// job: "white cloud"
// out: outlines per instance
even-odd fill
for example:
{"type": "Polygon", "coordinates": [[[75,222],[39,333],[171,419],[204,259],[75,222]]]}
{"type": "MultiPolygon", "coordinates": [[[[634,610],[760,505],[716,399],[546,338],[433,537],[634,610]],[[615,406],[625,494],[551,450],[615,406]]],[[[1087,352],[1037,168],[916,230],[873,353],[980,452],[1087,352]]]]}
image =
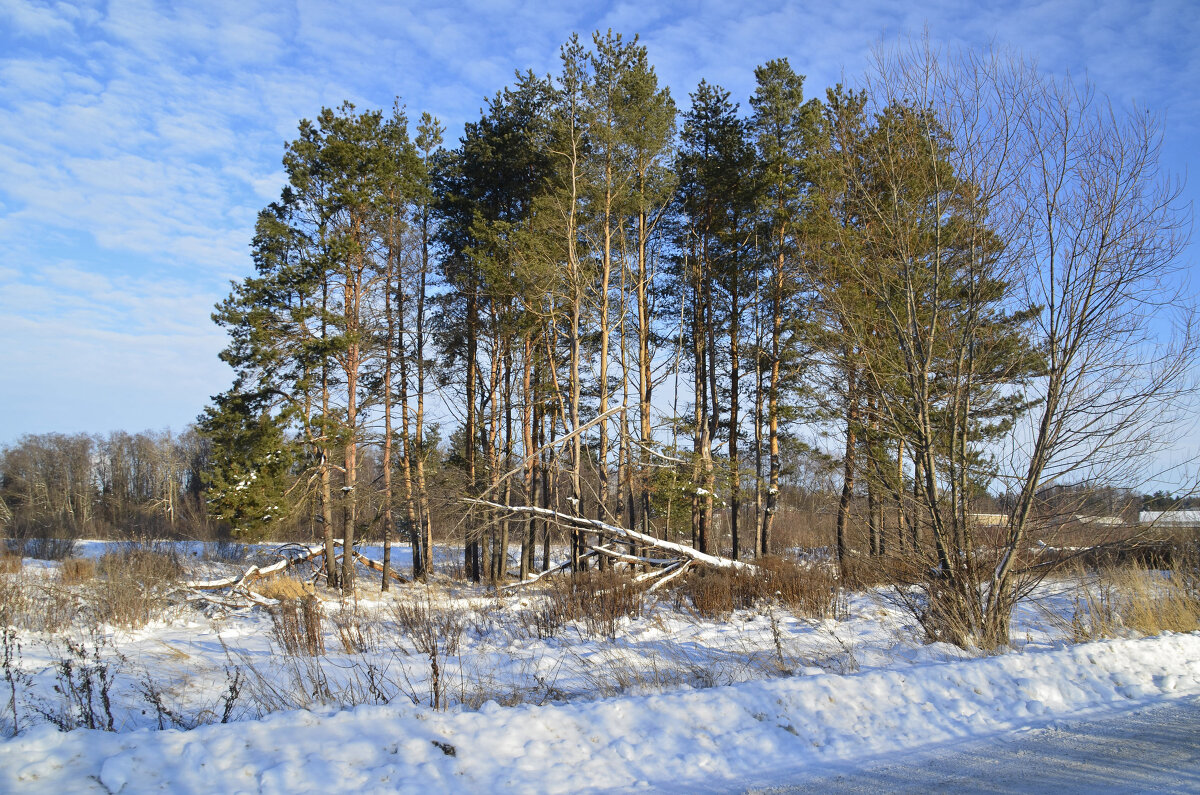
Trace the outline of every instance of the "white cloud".
{"type": "Polygon", "coordinates": [[[0,419],[0,440],[27,432],[182,426],[196,417],[209,396],[226,387],[231,376],[217,358],[225,337],[207,318],[219,294],[180,280],[102,275],[70,261],[20,272],[0,268],[0,338],[9,341],[4,355],[6,371],[20,376],[0,380],[0,401],[6,408],[0,419]]]}
{"type": "MultiPolygon", "coordinates": [[[[1155,109],[1168,108],[1168,152],[1191,158],[1199,124],[1200,20],[1189,0],[1148,3],[1014,2],[990,6],[961,1],[903,5],[877,0],[853,3],[746,2],[548,4],[515,0],[357,5],[303,0],[288,3],[253,0],[171,3],[150,0],[0,0],[0,276],[3,333],[29,335],[45,327],[80,351],[103,354],[132,372],[154,371],[138,347],[139,334],[154,340],[160,362],[176,360],[171,350],[186,351],[193,367],[214,367],[219,332],[208,321],[209,306],[230,279],[249,271],[248,245],[257,210],[279,195],[283,144],[295,136],[297,121],[348,98],[361,107],[388,107],[398,94],[414,120],[425,109],[443,118],[452,139],[516,70],[556,71],[559,47],[574,30],[586,39],[595,28],[642,34],[659,77],[682,107],[701,76],[725,86],[744,107],[753,86],[753,66],[783,55],[807,78],[806,94],[817,96],[839,79],[856,80],[880,36],[919,35],[926,24],[937,43],[1013,45],[1055,72],[1088,70],[1100,89],[1123,101],[1136,99],[1155,109]],[[182,328],[192,322],[191,335],[211,348],[203,362],[182,328]],[[52,277],[45,264],[71,262],[52,277]]],[[[0,371],[52,377],[37,363],[54,353],[35,342],[36,358],[13,350],[0,353],[0,371]]],[[[95,362],[79,361],[72,368],[81,374],[95,362]]],[[[0,400],[17,399],[10,386],[0,400]]],[[[183,367],[171,378],[187,380],[183,367]]]]}
{"type": "Polygon", "coordinates": [[[23,0],[0,0],[0,19],[6,19],[18,35],[34,37],[45,37],[55,34],[62,34],[71,32],[71,24],[67,17],[71,15],[72,9],[66,4],[59,4],[53,7],[23,0]]]}

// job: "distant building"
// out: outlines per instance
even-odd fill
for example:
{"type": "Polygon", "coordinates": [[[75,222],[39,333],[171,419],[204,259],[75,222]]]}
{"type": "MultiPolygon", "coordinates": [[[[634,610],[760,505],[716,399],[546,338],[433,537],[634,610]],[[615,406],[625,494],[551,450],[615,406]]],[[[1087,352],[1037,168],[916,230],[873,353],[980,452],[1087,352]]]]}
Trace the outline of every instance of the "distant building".
{"type": "Polygon", "coordinates": [[[1119,516],[1096,516],[1080,515],[1078,514],[1073,516],[1073,520],[1080,525],[1089,526],[1112,527],[1124,526],[1127,523],[1125,519],[1119,516]]]}
{"type": "Polygon", "coordinates": [[[1175,510],[1173,511],[1140,511],[1139,516],[1139,524],[1178,527],[1200,527],[1200,510],[1175,510]]]}

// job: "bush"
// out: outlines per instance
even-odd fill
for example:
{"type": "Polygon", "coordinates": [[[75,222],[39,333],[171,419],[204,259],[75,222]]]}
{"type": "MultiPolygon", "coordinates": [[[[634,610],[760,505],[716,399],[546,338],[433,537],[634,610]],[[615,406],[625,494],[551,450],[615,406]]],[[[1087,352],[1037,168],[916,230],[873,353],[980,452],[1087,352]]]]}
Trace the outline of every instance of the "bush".
{"type": "Polygon", "coordinates": [[[229,539],[223,539],[204,545],[204,559],[216,562],[239,564],[245,562],[250,553],[249,545],[229,539]]]}
{"type": "Polygon", "coordinates": [[[84,558],[67,558],[62,563],[60,570],[60,580],[63,585],[75,585],[93,580],[96,575],[96,565],[94,561],[84,558]]]}
{"type": "Polygon", "coordinates": [[[680,593],[688,598],[696,612],[702,617],[714,619],[726,619],[735,609],[734,581],[738,575],[725,569],[705,569],[687,578],[680,588],[680,593]]]}
{"type": "Polygon", "coordinates": [[[134,579],[139,582],[149,584],[160,584],[176,582],[184,577],[184,571],[178,553],[172,544],[157,545],[136,543],[126,543],[118,546],[115,551],[107,553],[100,558],[98,569],[101,575],[107,577],[121,576],[134,579]]]}
{"type": "Polygon", "coordinates": [[[359,654],[377,650],[379,646],[380,633],[378,616],[372,611],[368,611],[358,607],[357,602],[343,601],[338,611],[330,616],[343,650],[346,654],[359,654]]]}
{"type": "Polygon", "coordinates": [[[301,598],[283,600],[278,605],[268,608],[272,621],[273,634],[278,644],[288,655],[314,657],[325,653],[322,626],[323,611],[321,602],[315,595],[309,594],[301,598]]]}
{"type": "Polygon", "coordinates": [[[423,604],[412,602],[394,602],[391,607],[392,617],[412,642],[417,651],[428,658],[430,670],[429,687],[429,705],[438,711],[446,706],[446,688],[444,674],[445,657],[457,656],[466,624],[464,615],[453,607],[437,608],[427,601],[423,604]]]}
{"type": "Polygon", "coordinates": [[[159,548],[138,544],[128,544],[101,557],[97,569],[102,578],[97,582],[95,604],[97,619],[128,628],[137,628],[145,625],[167,607],[167,594],[171,587],[184,576],[183,568],[173,548],[159,548]]]}
{"type": "Polygon", "coordinates": [[[21,571],[23,564],[23,557],[20,552],[9,549],[5,549],[0,555],[0,574],[15,574],[21,571]]]}
{"type": "Polygon", "coordinates": [[[678,593],[688,599],[697,613],[705,618],[725,619],[736,609],[745,609],[768,603],[781,604],[799,615],[814,617],[829,617],[838,611],[839,599],[838,583],[831,570],[821,566],[808,567],[778,556],[766,556],[755,562],[755,568],[742,570],[724,569],[704,569],[690,576],[682,585],[678,593]]]}
{"type": "Polygon", "coordinates": [[[610,571],[584,571],[554,580],[547,594],[548,603],[540,616],[549,624],[578,621],[584,633],[591,637],[614,638],[623,619],[641,616],[644,602],[642,591],[634,586],[627,574],[610,571]]]}
{"type": "Polygon", "coordinates": [[[457,655],[466,626],[466,620],[460,611],[451,606],[436,607],[428,603],[397,601],[390,606],[391,617],[402,631],[413,643],[418,652],[425,655],[438,654],[452,656],[457,655]]]}
{"type": "Polygon", "coordinates": [[[63,537],[40,537],[24,539],[23,544],[24,555],[28,557],[41,560],[60,561],[69,557],[73,554],[76,543],[75,539],[63,537]]]}
{"type": "Polygon", "coordinates": [[[839,598],[840,592],[837,580],[832,569],[822,565],[804,566],[790,560],[775,556],[766,556],[756,562],[759,568],[767,573],[767,600],[774,599],[797,615],[818,618],[834,617],[844,611],[839,598]]]}

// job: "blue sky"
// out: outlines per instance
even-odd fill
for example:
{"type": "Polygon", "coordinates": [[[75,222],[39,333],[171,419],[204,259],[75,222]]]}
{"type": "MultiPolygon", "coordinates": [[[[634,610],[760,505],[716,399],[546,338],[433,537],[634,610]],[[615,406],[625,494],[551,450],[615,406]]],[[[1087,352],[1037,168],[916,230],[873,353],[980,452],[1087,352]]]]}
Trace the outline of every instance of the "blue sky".
{"type": "Polygon", "coordinates": [[[752,87],[754,66],[786,55],[815,96],[837,81],[856,82],[876,42],[928,32],[936,45],[1010,46],[1054,73],[1087,73],[1103,93],[1166,114],[1166,167],[1183,175],[1200,159],[1200,4],[1194,0],[894,3],[878,2],[521,3],[517,2],[403,3],[89,1],[0,0],[0,445],[27,433],[181,428],[195,418],[211,395],[229,386],[230,373],[216,358],[224,336],[208,319],[213,305],[251,268],[248,245],[256,212],[277,196],[283,180],[280,158],[300,119],[347,99],[362,107],[387,108],[398,95],[414,117],[427,110],[445,120],[452,139],[517,69],[554,70],[558,48],[571,33],[605,29],[641,35],[661,79],[682,105],[701,77],[724,86],[744,103],[752,87]]]}

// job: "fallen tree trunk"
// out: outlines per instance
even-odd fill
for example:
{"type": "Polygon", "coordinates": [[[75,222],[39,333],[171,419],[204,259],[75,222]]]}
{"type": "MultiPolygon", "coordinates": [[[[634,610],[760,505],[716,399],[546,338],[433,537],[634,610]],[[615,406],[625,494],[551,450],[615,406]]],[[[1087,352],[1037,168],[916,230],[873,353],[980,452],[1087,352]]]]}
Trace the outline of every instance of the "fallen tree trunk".
{"type": "MultiPolygon", "coordinates": [[[[325,555],[325,544],[312,545],[286,544],[277,548],[276,553],[280,555],[279,560],[264,566],[252,565],[241,574],[216,580],[185,582],[180,588],[187,593],[186,600],[194,602],[199,601],[228,610],[244,609],[254,605],[272,606],[278,601],[258,594],[251,587],[253,583],[279,574],[300,564],[315,560],[325,555]]],[[[350,550],[354,560],[371,569],[382,572],[382,564],[372,560],[355,550],[350,550]]],[[[394,570],[389,569],[389,576],[403,584],[409,581],[394,570]]],[[[340,539],[334,539],[335,547],[343,547],[343,554],[336,556],[340,559],[345,557],[344,542],[340,539]]]]}
{"type": "MultiPolygon", "coordinates": [[[[501,586],[500,590],[505,590],[528,585],[533,583],[547,576],[561,571],[571,566],[571,561],[567,560],[533,576],[519,582],[511,583],[501,586]]],[[[596,552],[592,551],[580,556],[580,561],[595,556],[596,552]]]]}
{"type": "MultiPolygon", "coordinates": [[[[363,565],[375,571],[383,572],[384,568],[383,564],[368,558],[355,550],[353,558],[363,565]]],[[[393,568],[388,567],[387,572],[390,577],[401,583],[406,583],[409,581],[401,575],[393,568]]]]}
{"type": "MultiPolygon", "coordinates": [[[[209,581],[189,581],[182,584],[185,589],[204,591],[238,587],[258,579],[278,574],[286,569],[324,554],[324,544],[308,546],[288,545],[278,548],[281,555],[279,560],[265,567],[253,565],[240,575],[209,581]],[[300,554],[288,555],[285,551],[298,551],[300,554]]],[[[342,546],[342,540],[335,540],[335,545],[342,546]]]]}
{"type": "MultiPolygon", "coordinates": [[[[533,506],[511,506],[484,500],[468,498],[466,502],[510,512],[547,518],[569,526],[593,531],[614,540],[635,541],[659,551],[671,553],[678,557],[668,561],[625,555],[601,548],[594,548],[589,554],[600,552],[624,559],[633,558],[637,565],[660,566],[666,563],[676,563],[679,557],[709,567],[742,571],[754,571],[758,568],[751,564],[701,552],[684,545],[659,539],[637,531],[608,524],[599,520],[562,513],[552,509],[533,506]]],[[[516,585],[527,584],[537,578],[532,578],[516,585]]]]}

